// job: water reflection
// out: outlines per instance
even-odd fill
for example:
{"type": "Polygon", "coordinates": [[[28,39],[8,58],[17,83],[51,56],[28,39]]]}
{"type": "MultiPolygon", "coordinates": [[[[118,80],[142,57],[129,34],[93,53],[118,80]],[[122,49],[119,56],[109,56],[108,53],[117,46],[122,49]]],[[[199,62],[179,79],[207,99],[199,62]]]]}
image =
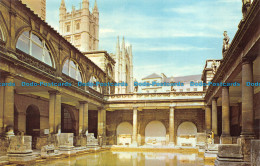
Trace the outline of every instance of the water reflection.
{"type": "Polygon", "coordinates": [[[45,165],[48,166],[69,166],[67,165],[76,166],[83,166],[87,165],[92,166],[123,166],[121,165],[128,166],[203,166],[204,164],[203,158],[198,157],[197,154],[185,154],[165,153],[143,152],[113,152],[108,151],[92,154],[87,154],[87,155],[68,158],[54,161],[50,161],[46,163],[36,164],[34,165],[41,166],[45,165]]]}

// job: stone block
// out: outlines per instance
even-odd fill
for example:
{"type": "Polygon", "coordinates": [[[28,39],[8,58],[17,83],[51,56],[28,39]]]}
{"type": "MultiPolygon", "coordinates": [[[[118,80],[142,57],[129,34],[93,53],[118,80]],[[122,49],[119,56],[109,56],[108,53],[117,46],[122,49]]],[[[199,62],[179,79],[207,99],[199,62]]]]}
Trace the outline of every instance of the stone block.
{"type": "Polygon", "coordinates": [[[77,147],[85,147],[87,143],[87,137],[85,136],[75,136],[74,139],[74,146],[77,147]]]}
{"type": "Polygon", "coordinates": [[[59,148],[61,146],[73,146],[73,141],[74,133],[61,133],[57,135],[58,141],[59,148]]]}
{"type": "Polygon", "coordinates": [[[11,163],[24,163],[31,162],[35,160],[35,156],[32,153],[32,146],[31,148],[32,141],[32,137],[30,136],[11,136],[10,139],[10,143],[8,149],[8,158],[11,163]]]}
{"type": "Polygon", "coordinates": [[[251,162],[252,166],[259,166],[260,164],[260,140],[251,140],[251,162]]]}
{"type": "Polygon", "coordinates": [[[208,144],[208,150],[211,151],[218,151],[218,145],[220,144],[208,144]]]}
{"type": "Polygon", "coordinates": [[[32,137],[30,136],[13,136],[11,137],[10,138],[10,143],[8,149],[7,153],[8,152],[9,154],[13,153],[11,154],[26,153],[31,153],[32,151],[32,145],[31,147],[32,141],[32,137]]]}
{"type": "Polygon", "coordinates": [[[42,147],[41,150],[41,156],[42,158],[46,158],[55,154],[55,146],[53,145],[46,145],[42,147]]]}
{"type": "Polygon", "coordinates": [[[220,144],[232,144],[232,137],[228,136],[221,136],[220,139],[220,144]]]}
{"type": "Polygon", "coordinates": [[[206,142],[206,134],[204,133],[197,133],[197,144],[201,144],[206,142]]]}
{"type": "Polygon", "coordinates": [[[40,149],[44,146],[48,145],[48,138],[46,137],[37,137],[36,148],[36,149],[40,149]]]}
{"type": "Polygon", "coordinates": [[[241,146],[236,144],[227,144],[225,145],[219,145],[218,148],[218,157],[220,158],[224,158],[228,159],[226,158],[235,159],[241,159],[243,158],[241,146]]]}

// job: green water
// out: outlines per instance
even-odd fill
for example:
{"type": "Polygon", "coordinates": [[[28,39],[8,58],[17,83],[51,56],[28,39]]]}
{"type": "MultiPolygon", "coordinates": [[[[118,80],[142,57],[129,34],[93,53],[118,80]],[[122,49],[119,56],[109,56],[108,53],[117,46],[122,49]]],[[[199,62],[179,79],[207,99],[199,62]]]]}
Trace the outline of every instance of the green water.
{"type": "Polygon", "coordinates": [[[66,166],[70,165],[75,166],[83,166],[87,165],[90,166],[204,166],[203,158],[198,157],[197,154],[187,154],[165,153],[143,152],[117,152],[105,151],[98,153],[90,154],[74,157],[51,161],[46,163],[36,164],[37,166],[41,166],[45,165],[48,166],[66,166]]]}

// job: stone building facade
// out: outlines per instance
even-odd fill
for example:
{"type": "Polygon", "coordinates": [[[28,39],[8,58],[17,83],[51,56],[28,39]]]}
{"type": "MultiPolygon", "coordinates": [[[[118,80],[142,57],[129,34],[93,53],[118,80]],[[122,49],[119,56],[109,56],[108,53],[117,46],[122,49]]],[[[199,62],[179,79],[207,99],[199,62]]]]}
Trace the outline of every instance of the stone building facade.
{"type": "MultiPolygon", "coordinates": [[[[22,139],[16,135],[26,135],[24,140],[29,151],[33,148],[39,149],[48,144],[54,144],[60,152],[67,141],[67,151],[72,151],[79,147],[85,148],[89,133],[94,133],[95,137],[99,139],[99,146],[110,144],[127,145],[131,147],[150,145],[160,145],[169,148],[184,146],[201,148],[208,144],[206,140],[206,134],[213,130],[218,148],[219,156],[215,165],[237,164],[243,165],[256,162],[250,153],[257,151],[251,142],[259,140],[259,92],[260,61],[259,57],[260,41],[260,24],[259,20],[260,14],[260,0],[254,0],[244,17],[234,38],[216,70],[206,65],[202,78],[204,82],[211,81],[217,83],[221,82],[226,83],[238,82],[242,86],[210,86],[203,91],[182,92],[142,93],[128,93],[128,89],[120,91],[128,94],[115,94],[115,87],[95,86],[79,86],[78,82],[115,82],[117,77],[109,77],[107,67],[100,68],[85,55],[92,52],[83,53],[64,38],[20,1],[2,0],[0,4],[0,133],[0,152],[6,152],[10,139],[12,144],[22,139]],[[247,86],[247,82],[252,82],[256,86],[247,86]],[[62,138],[63,142],[57,142],[55,138],[62,138]]],[[[103,61],[114,65],[115,61],[103,51],[92,53],[104,55],[103,61]]],[[[125,49],[124,41],[122,47],[117,51],[123,54],[131,55],[131,49],[125,49]]]]}
{"type": "Polygon", "coordinates": [[[97,4],[96,0],[92,11],[93,12],[90,12],[89,7],[89,0],[82,0],[82,7],[78,10],[73,6],[71,12],[67,12],[66,6],[65,4],[65,0],[62,0],[61,3],[59,11],[59,31],[64,37],[66,39],[82,52],[92,51],[94,50],[98,50],[99,40],[99,13],[97,4]]]}

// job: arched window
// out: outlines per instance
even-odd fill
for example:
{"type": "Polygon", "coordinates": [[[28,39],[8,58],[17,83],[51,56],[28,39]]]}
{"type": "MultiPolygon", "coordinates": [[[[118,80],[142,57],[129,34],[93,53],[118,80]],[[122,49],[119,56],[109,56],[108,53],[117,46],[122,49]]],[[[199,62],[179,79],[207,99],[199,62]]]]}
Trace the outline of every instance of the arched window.
{"type": "Polygon", "coordinates": [[[53,62],[52,61],[51,57],[51,53],[45,41],[41,39],[32,32],[30,31],[25,31],[27,32],[23,32],[21,36],[19,37],[17,42],[16,47],[17,48],[22,51],[28,54],[45,63],[53,67],[55,67],[53,62]]]}
{"type": "Polygon", "coordinates": [[[107,73],[109,77],[113,77],[112,69],[111,65],[108,65],[107,72],[107,73]]]}
{"type": "Polygon", "coordinates": [[[67,76],[68,75],[73,78],[81,82],[82,80],[81,72],[79,68],[79,66],[76,62],[71,59],[67,59],[64,64],[63,69],[63,74],[64,72],[67,76]]]}
{"type": "Polygon", "coordinates": [[[89,82],[94,84],[92,85],[94,86],[89,86],[91,87],[95,90],[99,92],[101,92],[101,90],[100,85],[97,85],[97,82],[99,82],[96,76],[92,75],[89,82]]]}

